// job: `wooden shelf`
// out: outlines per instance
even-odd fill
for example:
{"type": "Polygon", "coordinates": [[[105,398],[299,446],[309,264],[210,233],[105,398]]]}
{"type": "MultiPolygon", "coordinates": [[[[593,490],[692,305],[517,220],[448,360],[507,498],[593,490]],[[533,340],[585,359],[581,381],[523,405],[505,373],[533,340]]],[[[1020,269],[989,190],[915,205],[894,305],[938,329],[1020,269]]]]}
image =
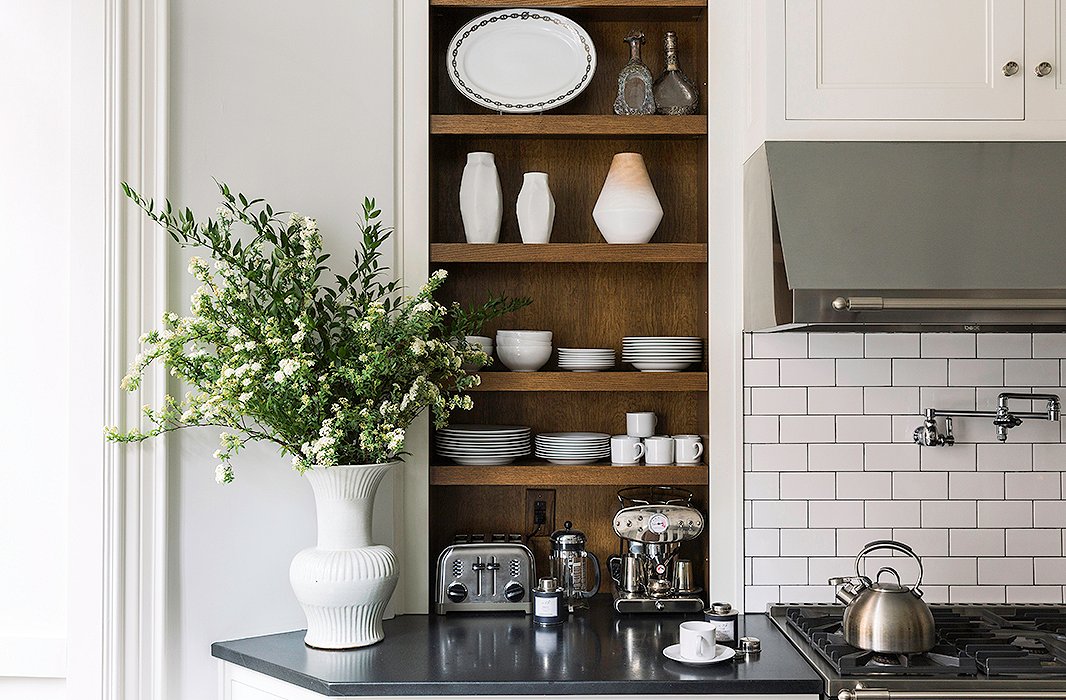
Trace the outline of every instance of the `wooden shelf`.
{"type": "Polygon", "coordinates": [[[511,392],[702,392],[708,391],[708,374],[704,372],[655,373],[630,371],[587,372],[552,371],[527,373],[521,372],[492,371],[480,373],[482,383],[469,391],[480,392],[492,391],[511,392]]]}
{"type": "Polygon", "coordinates": [[[430,467],[430,484],[434,486],[498,486],[521,485],[556,486],[570,485],[579,486],[620,485],[703,485],[708,483],[708,469],[707,465],[683,466],[616,466],[608,464],[580,465],[555,465],[541,462],[533,464],[492,466],[435,465],[430,467]]]}
{"type": "Polygon", "coordinates": [[[704,8],[708,5],[706,0],[521,0],[517,2],[506,2],[506,0],[430,0],[431,7],[520,8],[526,7],[533,8],[620,8],[631,9],[673,7],[704,8]]]}
{"type": "Polygon", "coordinates": [[[708,255],[706,243],[654,243],[635,245],[596,243],[552,243],[537,245],[528,245],[517,243],[478,244],[458,243],[435,243],[430,245],[430,259],[432,263],[464,262],[469,263],[680,263],[706,264],[708,255]]]}
{"type": "Polygon", "coordinates": [[[430,133],[441,135],[565,135],[582,136],[675,136],[694,137],[707,135],[707,115],[677,116],[654,115],[646,116],[590,115],[500,115],[496,114],[462,115],[447,115],[439,114],[430,116],[430,133]]]}

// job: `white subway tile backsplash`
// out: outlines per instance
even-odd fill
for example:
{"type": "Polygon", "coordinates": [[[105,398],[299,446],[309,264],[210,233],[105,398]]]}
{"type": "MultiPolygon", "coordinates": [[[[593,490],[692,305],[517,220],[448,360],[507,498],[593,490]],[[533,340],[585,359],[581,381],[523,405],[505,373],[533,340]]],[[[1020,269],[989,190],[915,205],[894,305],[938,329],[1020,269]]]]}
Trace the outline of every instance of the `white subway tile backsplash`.
{"type": "Polygon", "coordinates": [[[808,467],[810,471],[855,471],[863,469],[863,444],[848,444],[838,443],[836,444],[811,444],[808,448],[808,467]]]}
{"type": "Polygon", "coordinates": [[[756,444],[751,446],[752,471],[763,471],[786,472],[793,471],[807,471],[807,446],[799,444],[756,444]]]}
{"type": "Polygon", "coordinates": [[[751,413],[757,415],[774,415],[795,414],[802,415],[806,414],[807,392],[806,388],[777,388],[755,387],[750,389],[751,393],[751,413]]]}
{"type": "Polygon", "coordinates": [[[891,474],[892,480],[892,498],[897,499],[911,499],[915,500],[930,499],[948,499],[948,472],[940,472],[898,471],[891,474]]]}
{"type": "Polygon", "coordinates": [[[870,471],[918,471],[920,464],[920,448],[912,442],[908,444],[877,444],[873,443],[865,445],[865,470],[870,471]]]}
{"type": "Polygon", "coordinates": [[[835,497],[835,474],[827,472],[797,472],[780,474],[781,483],[781,500],[800,499],[804,500],[815,499],[831,499],[835,497]]]}
{"type": "Polygon", "coordinates": [[[915,387],[866,387],[864,391],[864,414],[919,414],[919,389],[915,387]]]}
{"type": "Polygon", "coordinates": [[[807,402],[807,413],[814,414],[836,415],[843,414],[863,414],[863,387],[812,387],[808,389],[807,402]]]}
{"type": "Polygon", "coordinates": [[[918,334],[906,333],[867,333],[865,337],[865,358],[893,358],[920,357],[920,338],[918,334]]]}
{"type": "Polygon", "coordinates": [[[780,364],[780,385],[785,386],[834,386],[836,378],[835,369],[836,360],[831,359],[781,359],[780,364]]]}
{"type": "Polygon", "coordinates": [[[844,442],[880,442],[884,443],[891,442],[892,434],[892,422],[890,416],[836,416],[836,430],[837,440],[844,442]]]}
{"type": "Polygon", "coordinates": [[[976,356],[976,338],[975,334],[955,333],[922,333],[921,338],[921,357],[926,358],[972,358],[976,356]]]}
{"type": "Polygon", "coordinates": [[[835,421],[833,416],[780,416],[780,443],[835,443],[836,435],[835,421]]]}
{"type": "Polygon", "coordinates": [[[859,333],[817,333],[809,335],[809,358],[862,358],[864,354],[864,335],[859,333]]]}
{"type": "MultiPolygon", "coordinates": [[[[869,541],[892,538],[911,544],[926,563],[926,600],[953,602],[1063,602],[1066,586],[1066,423],[1029,419],[1011,431],[1007,443],[999,443],[989,419],[959,418],[954,421],[955,447],[920,448],[911,439],[925,409],[991,410],[1002,391],[1066,393],[1066,334],[797,334],[745,335],[745,556],[746,610],[762,611],[769,600],[831,601],[827,578],[851,573],[854,555],[869,541]]],[[[882,551],[869,558],[869,567],[900,566],[904,580],[913,576],[907,562],[882,551]]],[[[1016,411],[1041,411],[1029,401],[1011,401],[1016,411]]]]}
{"type": "Polygon", "coordinates": [[[1001,334],[977,334],[977,358],[1028,358],[1032,356],[1032,337],[1028,334],[999,333],[1001,334]]]}
{"type": "Polygon", "coordinates": [[[1015,557],[1058,556],[1063,555],[1062,546],[1063,534],[1061,528],[1051,529],[1012,529],[1006,532],[1006,555],[1015,557]]]}
{"type": "Polygon", "coordinates": [[[892,361],[892,384],[896,386],[943,386],[947,385],[948,369],[948,359],[898,359],[892,361]]]}
{"type": "Polygon", "coordinates": [[[866,472],[843,472],[836,475],[836,497],[843,499],[886,499],[892,497],[892,474],[888,473],[866,472]]]}
{"type": "Polygon", "coordinates": [[[837,359],[836,364],[836,385],[841,386],[888,386],[892,384],[892,361],[888,359],[837,359]]]}
{"type": "Polygon", "coordinates": [[[1007,584],[1018,585],[1032,585],[1034,581],[1034,567],[1032,558],[1013,557],[982,558],[978,558],[978,583],[982,585],[1007,584]]]}
{"type": "Polygon", "coordinates": [[[921,502],[921,526],[937,528],[973,528],[977,526],[977,510],[975,501],[943,501],[930,500],[921,502]]]}

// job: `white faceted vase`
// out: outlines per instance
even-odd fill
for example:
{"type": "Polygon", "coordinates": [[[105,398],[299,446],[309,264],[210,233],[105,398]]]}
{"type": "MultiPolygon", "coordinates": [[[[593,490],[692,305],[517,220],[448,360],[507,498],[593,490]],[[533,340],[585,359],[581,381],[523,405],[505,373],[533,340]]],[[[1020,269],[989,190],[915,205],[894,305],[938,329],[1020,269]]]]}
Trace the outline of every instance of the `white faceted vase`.
{"type": "Polygon", "coordinates": [[[305,642],[308,646],[325,649],[347,649],[368,646],[384,639],[382,623],[384,610],[395,588],[398,578],[395,555],[388,546],[371,544],[371,522],[374,497],[383,478],[397,462],[380,464],[317,467],[305,473],[315,494],[318,531],[318,545],[297,553],[290,566],[290,581],[297,599],[305,612],[308,625],[305,642]]]}
{"type": "Polygon", "coordinates": [[[460,187],[460,211],[467,242],[478,244],[494,243],[498,242],[502,218],[502,190],[493,154],[486,152],[473,152],[468,154],[467,163],[464,169],[460,187]]]}
{"type": "Polygon", "coordinates": [[[519,230],[523,244],[545,244],[549,242],[555,216],[555,202],[549,187],[547,173],[539,172],[524,173],[523,184],[518,197],[516,207],[519,230]]]}
{"type": "Polygon", "coordinates": [[[593,217],[603,237],[608,243],[627,244],[649,243],[663,217],[663,210],[650,179],[642,155],[638,153],[620,153],[615,155],[603,187],[593,210],[593,217]]]}

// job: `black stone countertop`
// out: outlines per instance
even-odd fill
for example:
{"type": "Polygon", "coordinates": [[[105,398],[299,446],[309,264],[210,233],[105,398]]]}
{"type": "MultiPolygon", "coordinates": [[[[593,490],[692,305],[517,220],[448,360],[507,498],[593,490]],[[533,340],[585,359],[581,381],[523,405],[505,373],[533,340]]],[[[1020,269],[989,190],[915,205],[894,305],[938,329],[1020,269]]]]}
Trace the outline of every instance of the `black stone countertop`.
{"type": "Polygon", "coordinates": [[[325,651],[305,647],[301,631],[214,643],[211,651],[215,657],[319,693],[332,696],[401,695],[773,694],[820,694],[822,681],[764,614],[741,616],[741,634],[762,639],[762,653],[700,668],[665,659],[661,650],[678,641],[678,625],[686,619],[700,619],[700,615],[616,615],[607,596],[597,596],[590,610],[578,612],[564,625],[552,628],[534,627],[530,616],[508,613],[433,615],[406,615],[385,621],[385,641],[371,647],[348,651],[325,651]]]}

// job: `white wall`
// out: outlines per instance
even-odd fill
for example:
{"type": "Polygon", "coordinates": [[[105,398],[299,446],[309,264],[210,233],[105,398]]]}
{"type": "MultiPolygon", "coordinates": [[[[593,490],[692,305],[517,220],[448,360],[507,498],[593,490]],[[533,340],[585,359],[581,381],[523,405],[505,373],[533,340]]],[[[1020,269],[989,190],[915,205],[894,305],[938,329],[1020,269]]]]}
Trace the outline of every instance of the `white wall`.
{"type": "MultiPolygon", "coordinates": [[[[208,215],[218,203],[212,176],[250,194],[267,197],[278,209],[294,209],[317,217],[335,267],[346,270],[355,238],[354,216],[364,195],[375,196],[390,222],[393,202],[393,12],[391,0],[316,0],[312,2],[247,0],[181,0],[171,3],[171,91],[170,198],[208,215]]],[[[168,682],[171,698],[211,698],[217,691],[216,667],[208,646],[214,641],[301,628],[305,622],[288,585],[288,565],[294,553],[314,542],[314,509],[309,487],[270,446],[250,449],[235,462],[236,482],[223,488],[213,482],[215,434],[204,431],[185,433],[173,441],[171,454],[168,682]]],[[[171,308],[186,308],[192,288],[186,269],[187,252],[173,254],[171,308]]],[[[384,488],[378,500],[379,515],[389,516],[390,491],[384,488]]]]}
{"type": "Polygon", "coordinates": [[[67,486],[69,426],[67,420],[69,347],[70,139],[70,3],[65,0],[41,0],[33,3],[11,2],[0,4],[0,89],[5,107],[0,114],[0,239],[7,263],[0,279],[0,310],[5,328],[0,353],[0,442],[4,447],[4,459],[0,466],[0,593],[0,697],[11,700],[59,698],[65,696],[63,678],[20,678],[16,676],[63,676],[67,614],[67,486]],[[19,654],[20,649],[37,648],[33,655],[19,654]]]}

